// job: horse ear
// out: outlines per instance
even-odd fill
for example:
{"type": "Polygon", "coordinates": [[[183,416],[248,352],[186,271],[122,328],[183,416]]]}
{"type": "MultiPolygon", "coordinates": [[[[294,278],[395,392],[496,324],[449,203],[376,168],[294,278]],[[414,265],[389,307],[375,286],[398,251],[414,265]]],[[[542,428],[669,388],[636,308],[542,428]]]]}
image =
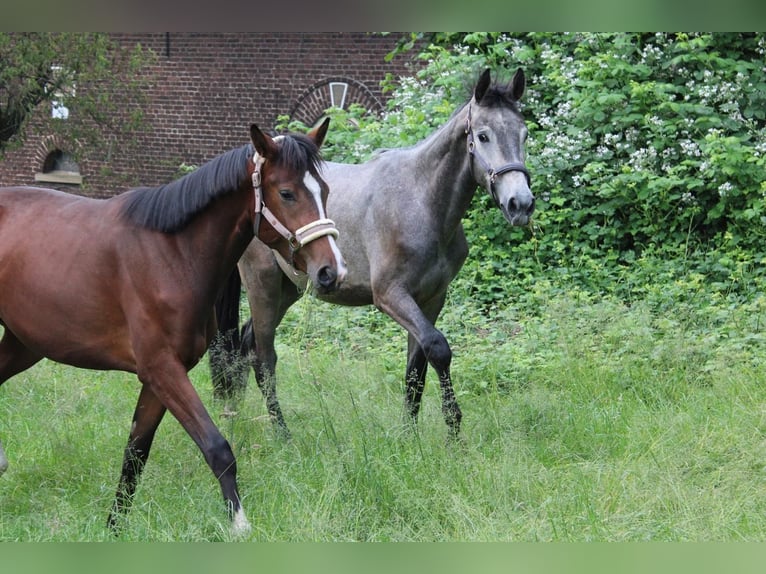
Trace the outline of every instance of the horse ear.
{"type": "Polygon", "coordinates": [[[487,67],[481,75],[476,85],[474,92],[474,96],[477,103],[481,101],[487,90],[489,86],[490,82],[490,71],[487,67]]]}
{"type": "Polygon", "coordinates": [[[277,152],[277,147],[272,138],[260,130],[260,128],[255,124],[251,124],[250,131],[252,142],[258,154],[266,158],[273,158],[277,152]]]}
{"type": "Polygon", "coordinates": [[[314,141],[318,148],[321,147],[327,133],[330,121],[330,117],[326,117],[320,126],[311,130],[307,135],[314,141]]]}
{"type": "Polygon", "coordinates": [[[510,90],[512,99],[515,101],[519,101],[522,97],[524,93],[526,84],[525,75],[522,69],[518,68],[509,84],[508,89],[510,90]]]}

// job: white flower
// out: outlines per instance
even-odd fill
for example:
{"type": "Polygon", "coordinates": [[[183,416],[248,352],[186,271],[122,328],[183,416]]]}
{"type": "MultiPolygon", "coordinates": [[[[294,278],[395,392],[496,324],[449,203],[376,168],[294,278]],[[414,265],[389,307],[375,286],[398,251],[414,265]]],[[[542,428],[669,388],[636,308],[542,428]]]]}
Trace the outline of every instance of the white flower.
{"type": "Polygon", "coordinates": [[[734,189],[733,185],[729,182],[727,181],[719,186],[718,189],[718,193],[721,198],[725,198],[728,193],[729,192],[734,189]]]}
{"type": "Polygon", "coordinates": [[[680,200],[682,204],[689,204],[694,205],[698,202],[697,201],[696,197],[690,192],[688,191],[683,193],[680,200]]]}

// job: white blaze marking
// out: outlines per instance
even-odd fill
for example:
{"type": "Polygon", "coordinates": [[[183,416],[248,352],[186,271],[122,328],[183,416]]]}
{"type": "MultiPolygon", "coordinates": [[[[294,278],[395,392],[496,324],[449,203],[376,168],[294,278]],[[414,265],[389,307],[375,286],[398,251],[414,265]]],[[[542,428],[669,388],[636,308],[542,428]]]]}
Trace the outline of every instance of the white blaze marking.
{"type": "MultiPolygon", "coordinates": [[[[306,172],[304,179],[304,185],[311,191],[314,198],[320,219],[327,219],[322,202],[321,191],[321,186],[311,173],[306,172]]],[[[339,279],[345,278],[346,273],[346,269],[339,249],[333,236],[326,236],[329,241],[336,263],[337,271],[339,279]]]]}
{"type": "Polygon", "coordinates": [[[321,199],[321,187],[319,183],[310,172],[306,172],[304,179],[304,185],[312,192],[318,211],[320,219],[326,218],[321,199]]]}

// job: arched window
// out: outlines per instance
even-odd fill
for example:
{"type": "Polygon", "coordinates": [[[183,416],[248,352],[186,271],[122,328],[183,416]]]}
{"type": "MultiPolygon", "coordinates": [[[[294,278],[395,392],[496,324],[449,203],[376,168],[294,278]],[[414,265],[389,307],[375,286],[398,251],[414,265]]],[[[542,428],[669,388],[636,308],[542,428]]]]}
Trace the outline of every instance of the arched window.
{"type": "Polygon", "coordinates": [[[347,82],[329,82],[330,102],[332,106],[342,109],[344,108],[349,85],[347,82]]]}
{"type": "Polygon", "coordinates": [[[315,125],[322,119],[327,109],[334,107],[345,109],[352,104],[359,104],[371,113],[380,114],[385,108],[378,98],[362,83],[348,78],[329,78],[316,83],[299,97],[289,115],[291,120],[297,120],[309,126],[315,125]]]}
{"type": "Polygon", "coordinates": [[[78,185],[82,184],[82,177],[80,173],[79,167],[72,155],[59,149],[53,149],[46,157],[43,163],[41,172],[35,174],[35,181],[42,182],[70,184],[78,185]]]}

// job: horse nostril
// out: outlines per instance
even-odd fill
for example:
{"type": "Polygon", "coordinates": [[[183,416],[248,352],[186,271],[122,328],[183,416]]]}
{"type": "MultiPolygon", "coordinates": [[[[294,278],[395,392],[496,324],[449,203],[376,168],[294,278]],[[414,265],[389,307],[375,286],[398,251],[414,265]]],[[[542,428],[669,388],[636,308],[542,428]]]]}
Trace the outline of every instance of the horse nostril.
{"type": "Polygon", "coordinates": [[[323,266],[317,274],[317,279],[320,287],[324,288],[328,288],[333,286],[337,279],[337,272],[332,267],[328,266],[323,266]]]}
{"type": "Polygon", "coordinates": [[[522,213],[525,215],[530,215],[534,212],[535,208],[535,198],[531,197],[529,201],[519,201],[519,198],[513,197],[509,199],[507,207],[509,213],[522,213]]]}

